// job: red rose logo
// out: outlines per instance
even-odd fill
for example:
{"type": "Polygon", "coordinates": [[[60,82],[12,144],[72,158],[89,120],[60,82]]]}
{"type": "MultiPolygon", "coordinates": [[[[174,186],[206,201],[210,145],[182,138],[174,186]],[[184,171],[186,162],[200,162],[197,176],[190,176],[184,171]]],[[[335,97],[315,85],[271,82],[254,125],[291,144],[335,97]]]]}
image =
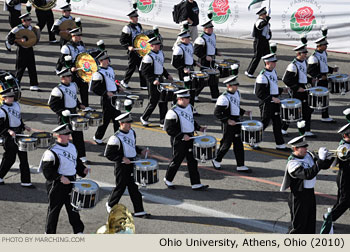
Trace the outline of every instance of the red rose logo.
{"type": "Polygon", "coordinates": [[[295,14],[296,21],[299,25],[300,27],[307,26],[311,25],[316,16],[313,15],[313,11],[310,7],[304,6],[306,7],[299,8],[295,14]]]}
{"type": "Polygon", "coordinates": [[[214,2],[212,4],[213,11],[215,12],[217,16],[222,16],[226,15],[228,10],[229,10],[229,4],[228,0],[214,0],[214,2]]]}
{"type": "Polygon", "coordinates": [[[139,2],[143,3],[141,4],[145,6],[150,5],[152,4],[152,0],[139,0],[139,2]]]}

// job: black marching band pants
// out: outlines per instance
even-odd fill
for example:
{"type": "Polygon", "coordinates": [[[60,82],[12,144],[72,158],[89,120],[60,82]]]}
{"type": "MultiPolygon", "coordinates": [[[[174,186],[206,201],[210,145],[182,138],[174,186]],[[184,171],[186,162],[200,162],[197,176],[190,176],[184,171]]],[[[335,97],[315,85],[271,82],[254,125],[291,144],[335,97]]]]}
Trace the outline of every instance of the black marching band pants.
{"type": "MultiPolygon", "coordinates": [[[[135,184],[133,170],[134,172],[134,164],[123,164],[118,161],[115,165],[115,168],[114,172],[116,185],[111,194],[108,201],[108,206],[112,207],[120,202],[119,201],[125,191],[127,187],[134,209],[134,213],[142,212],[144,211],[142,199],[142,196],[138,189],[138,186],[135,184]]],[[[135,159],[129,158],[131,161],[135,159]]]]}
{"type": "MultiPolygon", "coordinates": [[[[78,156],[78,158],[85,157],[86,157],[86,154],[85,145],[83,131],[72,131],[71,135],[72,137],[72,141],[77,150],[78,156]]],[[[67,123],[71,123],[67,117],[63,117],[59,116],[58,121],[59,119],[59,125],[61,125],[67,123]]],[[[75,114],[77,113],[75,108],[71,109],[67,109],[73,114],[75,114]]]]}
{"type": "Polygon", "coordinates": [[[10,136],[8,136],[4,138],[4,147],[3,145],[4,151],[3,156],[0,167],[0,178],[3,179],[16,161],[16,155],[18,155],[20,163],[19,168],[20,168],[21,178],[21,183],[31,183],[30,169],[29,166],[27,152],[19,151],[18,146],[15,142],[15,139],[10,136]]]}
{"type": "Polygon", "coordinates": [[[255,38],[253,43],[254,55],[247,69],[247,72],[252,75],[253,75],[260,62],[261,58],[266,55],[270,53],[270,50],[269,41],[265,39],[259,39],[255,38]]]}
{"type": "MultiPolygon", "coordinates": [[[[167,101],[165,100],[161,100],[161,91],[158,89],[161,88],[157,85],[154,85],[154,84],[147,81],[148,85],[148,88],[149,102],[142,116],[142,117],[145,121],[149,121],[148,120],[156,107],[158,104],[159,109],[160,119],[160,123],[163,124],[164,122],[165,116],[167,112],[167,101]]],[[[161,77],[159,77],[159,82],[163,81],[161,77]]]]}
{"type": "Polygon", "coordinates": [[[270,122],[270,120],[272,120],[273,132],[275,140],[276,145],[280,145],[284,144],[284,141],[283,136],[281,131],[282,125],[282,121],[280,115],[280,104],[277,104],[269,101],[259,105],[263,126],[263,130],[265,130],[268,126],[270,122]]]}
{"type": "MultiPolygon", "coordinates": [[[[53,181],[47,181],[46,184],[49,203],[47,215],[46,224],[45,230],[46,234],[56,234],[57,225],[59,217],[60,212],[64,204],[68,215],[69,222],[73,228],[73,231],[75,234],[84,232],[84,225],[81,220],[78,211],[74,210],[71,204],[71,198],[70,193],[71,195],[73,185],[71,184],[66,185],[57,180],[53,181]]],[[[67,176],[71,181],[74,180],[74,176],[67,176]]]]}
{"type": "Polygon", "coordinates": [[[54,41],[55,39],[55,34],[51,30],[54,23],[54,18],[52,10],[40,10],[36,8],[35,10],[38,20],[38,25],[41,31],[42,31],[46,24],[47,26],[47,27],[49,35],[49,41],[54,41]]]}
{"type": "Polygon", "coordinates": [[[237,166],[244,166],[244,149],[243,144],[241,138],[241,125],[237,125],[233,126],[229,125],[226,121],[226,123],[222,123],[223,136],[221,141],[220,142],[220,146],[218,150],[217,156],[215,160],[218,162],[221,162],[223,158],[230,148],[232,143],[233,143],[233,151],[235,155],[237,163],[237,166]]]}
{"type": "Polygon", "coordinates": [[[142,74],[139,68],[140,68],[140,66],[142,59],[138,54],[136,51],[129,52],[128,50],[128,66],[127,66],[125,75],[123,81],[128,84],[136,68],[138,70],[139,74],[140,83],[140,87],[147,87],[147,83],[145,78],[142,74]]]}
{"type": "Polygon", "coordinates": [[[89,89],[89,84],[84,81],[79,77],[77,73],[73,73],[72,77],[72,82],[74,82],[77,84],[79,91],[81,99],[81,103],[86,107],[89,107],[89,94],[88,87],[89,89]]]}
{"type": "MultiPolygon", "coordinates": [[[[198,184],[200,184],[200,176],[198,170],[198,164],[197,160],[195,160],[193,153],[193,141],[192,139],[188,141],[179,140],[175,141],[173,137],[171,137],[171,142],[173,153],[173,157],[168,167],[165,178],[169,181],[171,182],[173,181],[178,170],[181,165],[181,164],[185,157],[186,157],[187,162],[187,166],[189,173],[191,185],[198,184]]],[[[188,134],[189,136],[193,136],[193,134],[188,134]]]]}
{"type": "MultiPolygon", "coordinates": [[[[216,85],[209,85],[210,92],[213,99],[217,99],[219,96],[220,95],[218,85],[219,83],[214,84],[216,85]]],[[[200,64],[205,67],[215,68],[214,67],[214,60],[215,56],[209,56],[213,58],[213,62],[212,60],[211,62],[206,60],[205,57],[201,59],[200,60],[200,64]]],[[[201,92],[204,88],[204,87],[205,86],[201,85],[197,87],[196,86],[195,96],[197,96],[198,97],[201,92]]],[[[206,68],[201,68],[201,71],[205,69],[206,68]]]]}
{"type": "Polygon", "coordinates": [[[16,11],[13,7],[9,7],[8,5],[9,17],[9,23],[11,27],[12,28],[13,28],[19,25],[20,23],[21,25],[21,20],[19,18],[21,15],[21,11],[17,10],[16,11]]]}
{"type": "Polygon", "coordinates": [[[337,201],[335,205],[333,206],[331,214],[332,214],[332,221],[336,221],[342,214],[346,212],[346,210],[350,209],[350,172],[349,167],[345,167],[344,169],[339,169],[337,177],[337,184],[338,188],[337,201]]]}
{"type": "Polygon", "coordinates": [[[305,188],[301,191],[291,192],[288,203],[291,211],[292,226],[289,232],[291,234],[315,234],[316,228],[316,201],[314,192],[314,188],[308,189],[305,188]]]}
{"type": "Polygon", "coordinates": [[[28,48],[24,48],[20,46],[17,47],[16,56],[16,77],[19,83],[21,83],[21,80],[23,75],[26,68],[28,68],[28,72],[30,80],[30,86],[38,86],[38,80],[37,76],[36,65],[33,47],[28,48]]]}
{"type": "MultiPolygon", "coordinates": [[[[302,104],[302,118],[305,122],[305,131],[307,132],[311,131],[311,116],[314,110],[308,105],[308,94],[305,90],[305,92],[293,92],[292,97],[300,100],[302,104]]],[[[283,130],[287,130],[289,127],[289,123],[283,122],[282,128],[283,130]]]]}
{"type": "Polygon", "coordinates": [[[120,110],[117,110],[113,105],[112,107],[111,98],[106,95],[101,97],[102,108],[103,116],[103,124],[97,128],[95,135],[95,138],[100,140],[103,138],[106,131],[110,122],[112,121],[113,123],[114,132],[116,132],[119,128],[119,122],[114,119],[121,114],[120,110]]]}

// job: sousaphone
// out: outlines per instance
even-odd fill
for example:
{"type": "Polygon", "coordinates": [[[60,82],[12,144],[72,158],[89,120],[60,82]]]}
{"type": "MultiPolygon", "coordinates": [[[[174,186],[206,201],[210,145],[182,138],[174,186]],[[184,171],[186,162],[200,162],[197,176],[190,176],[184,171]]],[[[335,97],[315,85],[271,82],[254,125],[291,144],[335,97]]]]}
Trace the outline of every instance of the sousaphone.
{"type": "Polygon", "coordinates": [[[69,31],[78,27],[75,22],[74,20],[65,20],[60,24],[59,29],[60,30],[59,34],[63,39],[68,41],[71,40],[71,34],[69,32],[67,33],[66,31],[69,31]]]}
{"type": "Polygon", "coordinates": [[[40,38],[40,29],[37,25],[32,27],[32,30],[26,29],[22,29],[18,31],[15,35],[15,41],[16,43],[24,48],[29,48],[35,45],[39,42],[40,38]],[[27,40],[23,42],[22,43],[21,39],[24,38],[27,40]]]}

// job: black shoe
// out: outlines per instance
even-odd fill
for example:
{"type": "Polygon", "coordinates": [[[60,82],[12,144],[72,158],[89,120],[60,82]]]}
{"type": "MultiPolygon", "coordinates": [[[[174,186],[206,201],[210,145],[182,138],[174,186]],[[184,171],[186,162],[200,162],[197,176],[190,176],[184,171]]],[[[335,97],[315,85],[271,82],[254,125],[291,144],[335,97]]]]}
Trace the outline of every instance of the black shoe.
{"type": "Polygon", "coordinates": [[[208,187],[209,189],[209,185],[203,185],[200,187],[196,188],[192,188],[192,190],[199,191],[203,191],[207,190],[208,187]]]}
{"type": "Polygon", "coordinates": [[[151,214],[147,213],[144,214],[135,216],[133,213],[133,215],[134,217],[139,218],[147,219],[151,218],[151,214]]]}
{"type": "Polygon", "coordinates": [[[261,150],[263,149],[259,146],[257,145],[256,146],[252,146],[250,147],[254,150],[261,150]]]}
{"type": "Polygon", "coordinates": [[[3,180],[1,183],[0,181],[0,186],[3,185],[5,185],[5,182],[3,180]]]}

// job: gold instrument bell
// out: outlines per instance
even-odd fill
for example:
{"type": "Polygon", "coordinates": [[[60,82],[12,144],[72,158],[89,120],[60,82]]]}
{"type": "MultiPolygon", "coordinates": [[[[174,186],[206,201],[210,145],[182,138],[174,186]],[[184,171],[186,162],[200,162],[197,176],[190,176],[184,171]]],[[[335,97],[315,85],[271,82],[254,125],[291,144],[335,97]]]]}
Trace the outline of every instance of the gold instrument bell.
{"type": "Polygon", "coordinates": [[[35,45],[39,42],[40,38],[40,29],[37,25],[32,27],[32,30],[26,29],[22,29],[18,31],[15,35],[16,41],[16,43],[24,48],[29,48],[35,45]],[[27,39],[23,42],[19,40],[23,38],[27,39]]]}
{"type": "Polygon", "coordinates": [[[135,232],[135,227],[133,218],[131,213],[130,212],[124,205],[120,204],[117,204],[112,207],[108,217],[107,223],[99,228],[96,233],[99,234],[134,234],[135,232]]]}
{"type": "Polygon", "coordinates": [[[66,31],[69,31],[73,29],[78,28],[74,20],[66,20],[59,25],[59,30],[60,30],[59,34],[63,39],[68,41],[71,40],[71,34],[69,32],[67,33],[66,31]]]}
{"type": "Polygon", "coordinates": [[[34,0],[29,0],[29,1],[33,6],[35,8],[39,10],[41,10],[46,11],[51,9],[55,7],[56,5],[57,0],[46,1],[46,4],[43,4],[39,6],[38,4],[37,6],[34,0]]]}
{"type": "Polygon", "coordinates": [[[340,160],[345,161],[349,160],[350,156],[350,149],[349,149],[345,146],[344,145],[340,145],[337,149],[336,151],[336,155],[340,160]]]}

